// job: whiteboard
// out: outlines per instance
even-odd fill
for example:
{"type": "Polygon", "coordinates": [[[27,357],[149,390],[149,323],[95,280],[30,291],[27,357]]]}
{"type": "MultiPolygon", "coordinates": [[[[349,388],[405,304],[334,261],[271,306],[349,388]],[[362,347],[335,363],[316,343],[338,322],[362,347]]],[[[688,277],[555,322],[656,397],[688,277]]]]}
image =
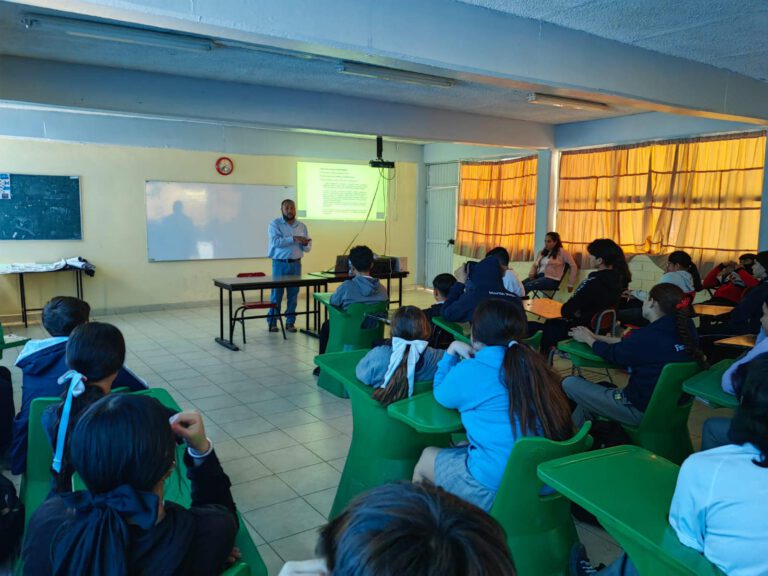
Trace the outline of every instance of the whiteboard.
{"type": "Polygon", "coordinates": [[[296,199],[295,187],[276,186],[146,181],[147,237],[148,258],[149,262],[193,260],[255,258],[268,256],[268,224],[281,215],[280,205],[283,199],[296,199]]]}

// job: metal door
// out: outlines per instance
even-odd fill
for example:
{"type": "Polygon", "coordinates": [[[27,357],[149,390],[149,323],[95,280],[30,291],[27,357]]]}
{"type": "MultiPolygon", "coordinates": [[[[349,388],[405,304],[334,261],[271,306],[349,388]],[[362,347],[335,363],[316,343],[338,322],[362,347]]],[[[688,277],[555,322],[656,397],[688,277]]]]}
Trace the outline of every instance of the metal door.
{"type": "Polygon", "coordinates": [[[459,174],[458,163],[428,165],[427,182],[426,247],[426,286],[431,287],[432,279],[438,274],[453,271],[453,259],[456,218],[457,195],[459,174]]]}

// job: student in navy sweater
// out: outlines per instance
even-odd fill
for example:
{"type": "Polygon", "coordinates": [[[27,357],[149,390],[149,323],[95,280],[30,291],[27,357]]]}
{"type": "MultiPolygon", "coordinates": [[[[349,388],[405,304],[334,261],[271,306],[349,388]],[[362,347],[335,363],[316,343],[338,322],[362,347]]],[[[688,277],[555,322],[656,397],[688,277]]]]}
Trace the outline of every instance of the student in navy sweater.
{"type": "Polygon", "coordinates": [[[489,256],[481,261],[469,267],[467,283],[457,282],[451,287],[447,298],[442,306],[441,317],[451,322],[467,322],[471,321],[476,307],[480,302],[492,298],[506,299],[513,303],[522,311],[522,305],[519,298],[505,289],[503,282],[504,271],[498,259],[493,256],[489,256]]]}
{"type": "Polygon", "coordinates": [[[595,316],[604,310],[617,307],[620,301],[621,295],[631,281],[631,277],[623,251],[615,242],[609,239],[596,239],[587,246],[587,250],[594,260],[596,268],[576,289],[571,298],[562,305],[562,318],[548,320],[543,324],[536,322],[529,323],[529,333],[532,334],[539,330],[543,330],[541,352],[547,354],[558,342],[567,338],[569,329],[578,326],[591,326],[595,316]]]}
{"type": "MultiPolygon", "coordinates": [[[[423,311],[431,325],[434,317],[441,317],[443,305],[447,298],[451,288],[458,280],[450,273],[442,273],[435,276],[432,283],[433,287],[433,293],[436,303],[423,311]]],[[[430,346],[437,349],[447,349],[450,344],[454,339],[451,334],[432,323],[429,341],[430,346]]]]}
{"type": "Polygon", "coordinates": [[[578,376],[567,377],[563,382],[565,392],[577,405],[573,415],[574,424],[579,427],[585,420],[601,416],[629,425],[639,424],[648,405],[663,367],[669,363],[695,360],[705,367],[705,357],[698,347],[698,336],[690,318],[691,302],[678,286],[670,284],[658,284],[652,288],[647,299],[643,304],[643,315],[650,323],[647,327],[634,329],[623,339],[606,336],[597,336],[584,326],[572,328],[570,334],[575,340],[588,344],[594,352],[610,363],[628,368],[630,373],[628,385],[622,391],[607,383],[594,383],[578,376]]]}
{"type": "Polygon", "coordinates": [[[526,436],[542,436],[555,440],[566,440],[574,434],[568,403],[556,375],[541,356],[522,342],[526,335],[526,321],[524,313],[513,302],[491,299],[478,304],[472,323],[472,346],[457,341],[451,344],[438,366],[434,381],[434,397],[444,407],[458,409],[467,434],[469,446],[443,449],[431,447],[425,449],[414,470],[413,481],[429,480],[448,491],[488,511],[492,506],[514,443],[518,438],[526,436]]]}
{"type": "Polygon", "coordinates": [[[89,407],[71,433],[71,460],[88,490],[51,496],[32,515],[26,534],[22,554],[25,575],[102,576],[135,574],[158,575],[212,575],[221,573],[227,561],[237,555],[233,549],[238,522],[229,479],[223,471],[205,431],[202,417],[194,412],[177,413],[169,421],[167,409],[155,399],[143,395],[115,394],[103,398],[89,407]],[[184,459],[191,488],[192,505],[188,508],[164,500],[164,482],[176,465],[176,437],[187,443],[184,459]]]}
{"type": "MultiPolygon", "coordinates": [[[[10,451],[13,474],[23,474],[26,469],[28,426],[29,412],[32,401],[37,398],[61,396],[62,387],[57,381],[68,369],[66,361],[66,346],[70,335],[75,328],[89,321],[90,307],[87,302],[71,297],[58,296],[51,299],[45,306],[42,313],[42,324],[51,337],[46,339],[28,341],[16,360],[16,366],[21,369],[23,374],[22,393],[22,405],[13,422],[13,439],[10,451]]],[[[132,391],[144,390],[148,384],[122,365],[113,384],[115,388],[127,387],[132,391]]]]}

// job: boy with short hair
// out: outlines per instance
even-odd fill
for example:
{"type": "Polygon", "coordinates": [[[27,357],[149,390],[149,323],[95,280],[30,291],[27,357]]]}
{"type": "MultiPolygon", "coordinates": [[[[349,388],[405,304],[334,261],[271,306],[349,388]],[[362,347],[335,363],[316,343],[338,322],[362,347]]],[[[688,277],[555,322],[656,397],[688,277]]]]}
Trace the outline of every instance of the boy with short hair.
{"type": "MultiPolygon", "coordinates": [[[[386,288],[380,284],[379,280],[369,275],[373,266],[374,256],[372,250],[366,246],[355,246],[349,252],[349,261],[351,278],[343,282],[332,295],[330,299],[330,304],[339,308],[346,310],[349,305],[357,303],[371,303],[385,301],[389,298],[386,288]]],[[[319,350],[320,354],[324,354],[327,347],[330,332],[328,320],[321,327],[319,336],[320,342],[319,350]]],[[[315,375],[319,374],[319,367],[312,371],[315,375]]]]}
{"type": "Polygon", "coordinates": [[[456,277],[448,273],[443,273],[436,275],[432,282],[433,288],[433,295],[436,303],[428,308],[423,310],[430,321],[435,317],[439,317],[442,309],[442,306],[446,299],[451,288],[457,281],[456,277]]]}
{"type": "MultiPolygon", "coordinates": [[[[90,307],[87,302],[71,297],[53,297],[45,306],[42,315],[42,324],[52,337],[39,340],[30,340],[21,351],[15,363],[23,372],[22,394],[22,405],[13,422],[13,438],[10,450],[13,474],[22,474],[26,469],[28,427],[29,413],[32,401],[37,398],[60,396],[65,387],[59,385],[58,380],[68,369],[66,362],[66,345],[70,334],[76,327],[89,321],[90,307]]],[[[139,378],[123,366],[113,384],[114,388],[127,387],[132,391],[142,390],[148,387],[146,382],[139,378]]]]}

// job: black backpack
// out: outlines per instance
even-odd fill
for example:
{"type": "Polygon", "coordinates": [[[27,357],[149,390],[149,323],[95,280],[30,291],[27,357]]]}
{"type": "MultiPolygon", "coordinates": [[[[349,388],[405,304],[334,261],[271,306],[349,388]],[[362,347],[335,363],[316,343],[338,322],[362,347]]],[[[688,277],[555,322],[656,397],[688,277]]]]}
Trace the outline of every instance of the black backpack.
{"type": "Polygon", "coordinates": [[[0,473],[0,562],[3,562],[15,555],[18,549],[22,537],[24,526],[24,507],[17,496],[15,488],[12,482],[0,473]]]}

